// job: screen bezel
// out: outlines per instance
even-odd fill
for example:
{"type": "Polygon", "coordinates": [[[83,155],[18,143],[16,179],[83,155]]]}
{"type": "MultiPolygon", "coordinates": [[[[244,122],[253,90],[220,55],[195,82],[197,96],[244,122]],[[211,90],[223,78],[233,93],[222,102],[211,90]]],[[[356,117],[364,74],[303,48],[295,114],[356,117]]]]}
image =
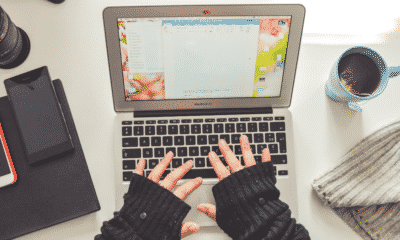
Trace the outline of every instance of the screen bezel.
{"type": "Polygon", "coordinates": [[[305,14],[305,9],[303,5],[299,4],[268,4],[264,5],[208,5],[164,6],[144,6],[134,7],[130,6],[116,7],[108,7],[104,9],[103,14],[111,84],[115,112],[123,112],[161,110],[202,109],[237,108],[276,107],[281,108],[290,106],[292,96],[294,81],[298,58],[305,14]],[[291,25],[289,31],[289,36],[284,73],[280,97],[275,97],[267,98],[265,97],[200,99],[158,100],[132,101],[130,102],[125,100],[123,74],[121,65],[122,61],[117,20],[119,18],[138,18],[161,17],[203,17],[206,16],[214,17],[219,16],[291,16],[291,25]],[[205,13],[204,10],[210,10],[205,13]]]}

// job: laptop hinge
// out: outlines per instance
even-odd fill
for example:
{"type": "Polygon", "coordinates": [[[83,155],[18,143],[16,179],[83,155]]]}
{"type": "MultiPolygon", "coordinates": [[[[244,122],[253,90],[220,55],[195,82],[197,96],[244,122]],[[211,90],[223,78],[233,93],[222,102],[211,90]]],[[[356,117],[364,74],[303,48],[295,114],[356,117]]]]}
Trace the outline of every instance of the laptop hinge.
{"type": "Polygon", "coordinates": [[[134,111],[134,118],[158,117],[165,117],[188,116],[194,116],[217,115],[235,115],[258,114],[272,114],[274,110],[270,107],[263,107],[259,108],[241,108],[233,109],[229,108],[223,109],[225,108],[219,109],[207,109],[185,110],[167,110],[145,111],[134,111]]]}

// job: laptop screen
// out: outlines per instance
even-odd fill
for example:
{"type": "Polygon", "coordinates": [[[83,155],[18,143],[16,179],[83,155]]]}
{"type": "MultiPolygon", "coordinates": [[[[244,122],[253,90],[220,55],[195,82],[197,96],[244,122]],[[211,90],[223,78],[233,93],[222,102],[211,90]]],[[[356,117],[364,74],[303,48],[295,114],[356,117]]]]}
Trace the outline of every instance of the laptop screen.
{"type": "Polygon", "coordinates": [[[122,62],[122,67],[125,95],[125,101],[149,100],[202,99],[256,97],[280,97],[287,45],[291,20],[291,16],[253,16],[249,17],[237,16],[239,17],[175,18],[118,18],[118,23],[122,62]]]}

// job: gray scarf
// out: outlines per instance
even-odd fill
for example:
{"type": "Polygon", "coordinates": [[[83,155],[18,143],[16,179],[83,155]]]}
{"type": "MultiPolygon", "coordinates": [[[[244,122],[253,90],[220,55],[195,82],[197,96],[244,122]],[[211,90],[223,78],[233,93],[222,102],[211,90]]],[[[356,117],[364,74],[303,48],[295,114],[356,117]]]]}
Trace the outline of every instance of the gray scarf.
{"type": "Polygon", "coordinates": [[[364,239],[373,240],[400,239],[400,124],[399,120],[377,131],[365,138],[352,149],[345,154],[334,168],[318,178],[314,180],[312,186],[324,204],[331,207],[342,220],[360,236],[364,239]]]}

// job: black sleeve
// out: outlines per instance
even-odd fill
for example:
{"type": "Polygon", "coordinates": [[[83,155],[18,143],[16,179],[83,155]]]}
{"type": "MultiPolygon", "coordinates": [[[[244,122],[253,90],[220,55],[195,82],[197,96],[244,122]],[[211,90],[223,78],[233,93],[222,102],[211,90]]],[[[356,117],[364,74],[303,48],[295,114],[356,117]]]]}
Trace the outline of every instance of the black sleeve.
{"type": "Polygon", "coordinates": [[[100,235],[95,236],[95,240],[160,240],[181,240],[181,230],[182,222],[190,210],[191,207],[172,193],[158,184],[149,179],[137,174],[133,174],[128,191],[124,196],[124,204],[120,211],[114,213],[114,218],[103,223],[100,235]]]}
{"type": "Polygon", "coordinates": [[[216,201],[216,221],[220,228],[234,240],[244,240],[273,239],[286,240],[293,239],[297,240],[302,239],[310,239],[308,231],[300,224],[296,224],[296,220],[291,217],[291,212],[287,204],[279,200],[280,192],[275,186],[276,180],[273,170],[272,162],[263,162],[241,170],[232,174],[215,185],[212,190],[216,201]]]}

